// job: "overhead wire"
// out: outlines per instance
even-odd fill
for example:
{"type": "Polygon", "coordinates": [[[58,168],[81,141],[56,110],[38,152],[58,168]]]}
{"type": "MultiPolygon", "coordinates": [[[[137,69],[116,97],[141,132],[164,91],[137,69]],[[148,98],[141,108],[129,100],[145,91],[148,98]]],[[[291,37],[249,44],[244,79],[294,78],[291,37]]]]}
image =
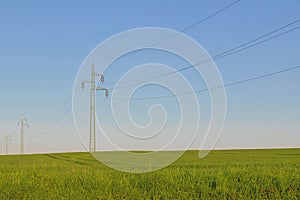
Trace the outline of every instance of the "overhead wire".
{"type": "MultiPolygon", "coordinates": [[[[237,81],[214,87],[210,88],[206,88],[199,90],[197,90],[190,92],[175,94],[166,95],[160,96],[149,97],[139,98],[123,98],[115,97],[115,99],[120,100],[140,101],[158,99],[171,98],[173,97],[187,95],[199,93],[208,92],[212,90],[220,89],[221,88],[230,87],[261,79],[262,79],[273,76],[283,73],[298,69],[300,69],[300,65],[296,65],[298,66],[291,67],[276,71],[264,74],[237,81]]],[[[55,141],[59,140],[77,130],[74,127],[72,130],[68,131],[64,134],[54,140],[55,141]]],[[[102,101],[102,103],[97,107],[99,108],[104,105],[106,101],[102,101]]]]}
{"type": "MultiPolygon", "coordinates": [[[[156,42],[149,46],[150,47],[161,43],[168,40],[173,37],[177,36],[178,34],[183,33],[197,26],[198,25],[203,23],[217,15],[221,13],[230,8],[241,1],[243,0],[237,0],[230,3],[224,7],[212,13],[205,17],[200,19],[192,24],[178,31],[178,33],[176,33],[169,35],[169,36],[162,39],[156,42]]],[[[111,58],[109,59],[107,59],[99,61],[95,60],[94,62],[100,62],[109,61],[113,59],[111,58]]],[[[112,81],[106,82],[110,84],[117,82],[112,81]]],[[[140,50],[136,50],[138,51],[142,50],[141,48],[140,50]]],[[[131,52],[127,53],[130,54],[131,54],[131,52]]],[[[134,53],[133,51],[132,53],[134,53]]]]}
{"type": "Polygon", "coordinates": [[[240,2],[242,0],[237,0],[230,3],[224,7],[203,18],[188,26],[178,31],[178,33],[171,34],[171,35],[158,41],[151,45],[152,46],[159,44],[172,38],[193,28],[200,24],[205,22],[211,18],[212,18],[217,15],[228,9],[234,5],[240,2]]]}
{"type": "MultiPolygon", "coordinates": [[[[220,59],[225,57],[242,51],[249,48],[257,45],[286,34],[296,30],[300,28],[300,26],[298,26],[289,30],[283,32],[272,36],[266,39],[259,41],[259,39],[261,39],[272,34],[284,29],[299,22],[300,20],[300,19],[298,19],[294,21],[278,28],[265,34],[235,47],[225,51],[217,55],[212,57],[211,60],[215,60],[220,59]],[[252,43],[256,41],[258,41],[256,43],[252,43]]],[[[193,65],[188,66],[175,71],[176,72],[182,71],[193,68],[196,65],[202,64],[209,61],[210,60],[205,60],[207,61],[202,61],[193,65]]],[[[68,111],[64,113],[62,117],[50,128],[46,131],[39,135],[44,135],[48,133],[54,127],[64,118],[66,114],[69,110],[68,111]]],[[[172,73],[165,74],[155,77],[156,78],[160,78],[174,73],[175,72],[170,72],[172,73]]],[[[136,83],[134,84],[126,85],[120,87],[126,87],[134,85],[136,85],[136,83]]],[[[109,88],[112,89],[117,89],[115,88],[109,88]]],[[[119,87],[118,87],[116,88],[121,88],[119,87]]]]}
{"type": "Polygon", "coordinates": [[[296,27],[291,29],[275,35],[271,37],[255,43],[244,47],[228,53],[223,55],[218,56],[216,59],[218,59],[229,56],[229,55],[237,53],[252,47],[255,46],[256,46],[263,43],[276,38],[284,35],[291,32],[296,30],[300,28],[300,26],[298,26],[296,27]]]}
{"type": "MultiPolygon", "coordinates": [[[[265,42],[278,37],[286,34],[300,28],[300,26],[297,27],[278,34],[271,37],[255,43],[252,43],[265,37],[284,29],[299,22],[300,20],[300,19],[298,19],[294,21],[285,25],[265,34],[235,47],[231,49],[225,51],[217,55],[212,57],[213,60],[219,59],[239,52],[249,48],[265,42]]],[[[181,32],[188,30],[201,23],[216,15],[230,7],[239,2],[240,0],[233,2],[227,6],[220,10],[187,27],[181,30],[181,32]]],[[[264,75],[236,82],[231,83],[219,87],[227,87],[241,83],[247,82],[251,80],[254,80],[271,75],[269,74],[265,75],[264,75]]],[[[65,112],[61,118],[56,122],[54,126],[49,129],[41,134],[42,135],[46,134],[46,133],[59,123],[64,117],[67,112],[65,112]]],[[[178,70],[176,71],[183,71],[194,67],[194,65],[193,65],[178,70]]],[[[167,75],[171,75],[168,73],[154,78],[160,78],[167,75]]],[[[152,99],[152,97],[151,98],[147,98],[133,99],[135,100],[152,99]]],[[[65,106],[69,100],[69,98],[67,102],[66,100],[63,105],[61,107],[65,106]]],[[[196,91],[199,92],[206,91],[209,89],[203,89],[205,90],[196,91]]],[[[204,63],[203,62],[203,61],[200,63],[196,63],[195,65],[204,63]]],[[[117,89],[115,88],[109,88],[112,89],[117,89]]],[[[279,72],[274,73],[276,74],[279,72]]],[[[163,41],[158,41],[161,42],[163,41]]],[[[129,85],[124,85],[127,86],[129,85]]],[[[168,97],[170,96],[165,96],[168,97]]]]}
{"type": "MultiPolygon", "coordinates": [[[[228,9],[234,5],[240,2],[242,0],[237,0],[230,3],[224,7],[203,18],[197,21],[191,25],[188,26],[182,29],[180,32],[184,32],[193,28],[198,25],[202,23],[219,14],[228,9]]],[[[64,112],[61,118],[58,120],[50,127],[45,131],[44,131],[35,137],[37,137],[47,134],[50,131],[56,126],[59,124],[59,123],[71,109],[70,107],[67,111],[68,112],[64,112]]],[[[63,108],[64,108],[70,100],[72,98],[72,94],[59,108],[61,108],[56,111],[58,112],[53,112],[55,113],[50,116],[52,116],[60,112],[62,107],[63,108]]],[[[172,35],[160,41],[158,41],[158,43],[162,42],[171,38],[172,37],[176,36],[174,35],[172,35]]],[[[88,73],[88,70],[87,71],[88,73]]]]}
{"type": "Polygon", "coordinates": [[[229,87],[241,84],[248,82],[254,81],[256,80],[265,78],[283,73],[294,70],[299,69],[300,69],[300,65],[297,65],[297,66],[286,68],[281,70],[268,73],[261,75],[256,76],[241,80],[233,82],[218,86],[210,88],[200,89],[202,90],[197,90],[190,92],[182,93],[178,94],[174,94],[159,96],[150,97],[140,98],[125,98],[115,97],[115,99],[122,100],[140,101],[145,100],[161,99],[166,98],[174,97],[179,96],[192,94],[197,93],[207,92],[212,90],[221,89],[219,88],[229,87]]]}
{"type": "MultiPolygon", "coordinates": [[[[59,140],[63,138],[68,135],[69,135],[73,132],[76,132],[77,131],[76,127],[72,128],[71,130],[67,131],[62,135],[58,137],[54,140],[53,140],[54,142],[59,140]]],[[[104,105],[104,104],[108,101],[104,100],[97,106],[97,110],[98,109],[104,105]]],[[[84,107],[82,105],[76,112],[77,115],[84,107]]]]}
{"type": "MultiPolygon", "coordinates": [[[[164,77],[183,71],[190,69],[192,69],[196,66],[207,63],[212,62],[217,60],[240,52],[250,48],[266,42],[279,37],[287,34],[300,28],[300,26],[293,28],[278,34],[272,36],[266,39],[260,41],[259,40],[286,28],[296,24],[296,23],[300,22],[300,18],[287,24],[269,32],[257,37],[256,38],[239,45],[228,50],[223,51],[223,52],[204,60],[194,64],[191,64],[187,66],[174,71],[151,77],[152,78],[131,80],[130,82],[139,82],[137,83],[132,83],[121,86],[108,88],[111,90],[129,87],[146,82],[164,77]],[[258,41],[259,42],[254,43],[252,43],[256,41],[258,41]]],[[[136,50],[139,51],[141,50],[136,50]]]]}

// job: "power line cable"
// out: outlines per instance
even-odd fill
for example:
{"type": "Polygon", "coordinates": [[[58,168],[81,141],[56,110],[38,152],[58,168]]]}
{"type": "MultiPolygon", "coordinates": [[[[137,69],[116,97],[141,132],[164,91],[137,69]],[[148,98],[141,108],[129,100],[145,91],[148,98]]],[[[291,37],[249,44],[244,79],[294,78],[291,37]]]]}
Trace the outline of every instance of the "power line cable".
{"type": "Polygon", "coordinates": [[[51,141],[52,142],[56,142],[69,135],[72,133],[76,132],[76,128],[74,128],[66,132],[62,135],[58,137],[51,141]]]}
{"type": "MultiPolygon", "coordinates": [[[[191,25],[188,26],[182,29],[180,32],[184,32],[191,29],[200,24],[206,21],[215,16],[228,9],[234,5],[241,1],[242,0],[236,0],[227,5],[221,9],[216,11],[213,13],[197,21],[191,25]]],[[[70,95],[66,100],[59,108],[59,109],[52,114],[50,115],[52,116],[48,118],[50,118],[55,115],[55,114],[59,112],[65,107],[72,97],[72,95],[70,95]]],[[[174,37],[176,35],[171,35],[173,36],[170,36],[161,41],[158,41],[158,43],[159,43],[170,38],[170,37],[174,37]]],[[[87,71],[88,73],[88,70],[87,71]]]]}
{"type": "Polygon", "coordinates": [[[257,41],[270,35],[277,32],[289,27],[299,22],[300,20],[300,19],[298,19],[292,22],[275,29],[258,37],[244,43],[221,53],[215,56],[215,57],[219,57],[224,55],[222,54],[226,54],[238,49],[252,43],[257,41]]]}
{"type": "Polygon", "coordinates": [[[217,57],[216,59],[215,57],[215,60],[218,59],[229,56],[229,55],[237,53],[252,47],[255,46],[256,46],[263,43],[276,38],[291,32],[296,30],[300,28],[300,26],[298,26],[296,27],[291,29],[275,35],[271,37],[255,43],[244,47],[228,53],[217,57]]]}
{"type": "MultiPolygon", "coordinates": [[[[68,131],[67,131],[62,135],[58,137],[54,140],[51,142],[55,142],[67,136],[68,134],[69,136],[72,132],[76,132],[76,128],[74,126],[74,128],[68,131]]],[[[106,100],[103,100],[97,107],[98,109],[103,106],[106,102],[106,100]]],[[[79,114],[77,113],[84,107],[82,107],[75,113],[79,114]]]]}
{"type": "MultiPolygon", "coordinates": [[[[228,9],[234,5],[241,1],[242,0],[236,0],[227,5],[221,9],[197,21],[191,25],[188,26],[182,29],[180,32],[184,32],[191,29],[200,24],[206,21],[215,16],[228,9]]],[[[59,108],[55,113],[50,116],[54,116],[57,113],[61,111],[61,109],[65,107],[72,97],[71,95],[59,108]]],[[[39,135],[44,135],[42,134],[46,133],[58,124],[60,120],[58,120],[54,125],[41,134],[39,135]]],[[[169,39],[172,37],[176,36],[178,34],[176,34],[169,36],[169,37],[157,42],[156,44],[160,43],[169,39]]],[[[64,118],[66,111],[63,115],[64,118]]],[[[87,71],[88,73],[88,70],[87,71]]]]}
{"type": "MultiPolygon", "coordinates": [[[[259,41],[259,40],[274,33],[284,29],[299,22],[300,20],[300,19],[299,19],[289,23],[263,35],[249,41],[235,47],[229,50],[227,50],[217,55],[212,57],[211,59],[200,62],[195,64],[196,65],[202,64],[209,61],[220,59],[233,54],[237,53],[254,46],[261,44],[265,42],[273,39],[291,32],[296,30],[300,28],[300,26],[298,26],[289,30],[283,32],[272,36],[272,37],[259,41]],[[256,41],[258,41],[259,42],[254,43],[252,43],[256,41]]],[[[174,72],[163,74],[159,76],[154,77],[156,78],[160,78],[177,72],[182,71],[193,68],[194,66],[195,65],[190,65],[190,66],[177,70],[174,72]]],[[[126,87],[134,85],[136,85],[136,82],[135,84],[131,84],[123,86],[117,87],[118,88],[126,87]]],[[[47,134],[53,127],[52,127],[42,134],[41,135],[47,134]]],[[[60,120],[56,122],[54,126],[58,124],[60,120]]],[[[115,88],[109,88],[112,89],[117,89],[115,88]]],[[[148,80],[152,80],[154,79],[150,79],[148,80]]]]}
{"type": "MultiPolygon", "coordinates": [[[[56,126],[60,124],[59,123],[63,122],[62,121],[67,115],[70,111],[71,110],[71,106],[69,106],[70,108],[65,111],[61,117],[57,120],[56,120],[54,124],[44,131],[40,132],[38,135],[34,136],[35,138],[39,137],[43,135],[48,135],[46,134],[50,132],[50,131],[54,132],[52,131],[57,130],[56,126]]],[[[63,127],[65,124],[64,122],[63,127]]]]}
{"type": "MultiPolygon", "coordinates": [[[[173,37],[177,36],[177,35],[193,28],[200,24],[201,24],[217,15],[223,12],[231,7],[236,4],[240,2],[242,0],[236,0],[227,5],[219,10],[218,10],[207,16],[193,23],[193,24],[186,27],[178,31],[180,32],[176,33],[175,33],[167,37],[160,40],[149,46],[150,47],[161,43],[168,40],[173,37]]],[[[102,62],[112,60],[112,58],[108,59],[107,59],[99,61],[93,61],[96,62],[102,62]]],[[[115,83],[117,83],[111,81],[106,83],[110,84],[115,83]]],[[[128,54],[135,53],[133,52],[129,52],[128,54]]]]}
{"type": "Polygon", "coordinates": [[[120,100],[125,100],[138,101],[147,100],[160,99],[174,97],[179,96],[192,94],[197,93],[207,92],[213,90],[222,88],[227,87],[229,87],[249,82],[256,80],[265,78],[283,73],[290,71],[295,70],[300,68],[300,64],[296,66],[292,67],[269,73],[257,76],[256,76],[246,79],[229,83],[223,85],[210,88],[206,88],[204,89],[198,90],[191,92],[182,93],[178,94],[172,94],[168,95],[151,97],[139,98],[125,98],[115,97],[115,99],[120,100]]]}
{"type": "Polygon", "coordinates": [[[72,93],[71,95],[69,95],[65,101],[56,109],[58,110],[56,110],[47,117],[44,118],[37,121],[35,121],[39,123],[40,122],[51,120],[50,119],[56,115],[56,114],[61,112],[69,102],[72,97],[72,93]]]}
{"type": "Polygon", "coordinates": [[[193,65],[189,65],[183,68],[176,70],[172,72],[166,73],[146,79],[142,79],[132,80],[129,82],[135,82],[140,81],[140,83],[133,83],[117,87],[113,87],[109,88],[110,90],[115,89],[124,88],[143,83],[149,81],[167,76],[174,74],[178,72],[184,71],[189,69],[193,69],[194,67],[195,66],[203,64],[217,60],[242,51],[247,49],[258,45],[264,43],[268,41],[287,34],[300,28],[300,26],[293,28],[263,40],[259,41],[258,40],[284,29],[297,23],[300,22],[300,19],[298,19],[281,27],[274,30],[265,34],[235,47],[218,54],[210,58],[194,64],[193,65]],[[254,43],[252,42],[257,41],[259,42],[254,43]]]}
{"type": "Polygon", "coordinates": [[[157,42],[150,46],[153,46],[168,40],[180,34],[189,30],[202,23],[219,14],[228,9],[234,5],[240,2],[242,0],[237,0],[227,5],[221,9],[216,11],[213,13],[197,21],[191,25],[188,26],[178,31],[180,32],[176,33],[175,33],[157,42]]]}
{"type": "MultiPolygon", "coordinates": [[[[63,118],[60,118],[62,119],[56,121],[54,125],[49,128],[45,131],[44,131],[41,133],[35,136],[34,137],[34,138],[38,138],[42,136],[49,135],[55,132],[59,132],[56,130],[58,130],[66,126],[67,124],[66,122],[57,127],[56,126],[60,123],[63,118]]],[[[100,102],[100,103],[97,107],[98,109],[104,105],[106,101],[106,99],[104,99],[104,100],[100,102]]],[[[77,115],[85,106],[84,103],[76,112],[77,115]]],[[[69,119],[67,122],[70,121],[69,119]]]]}

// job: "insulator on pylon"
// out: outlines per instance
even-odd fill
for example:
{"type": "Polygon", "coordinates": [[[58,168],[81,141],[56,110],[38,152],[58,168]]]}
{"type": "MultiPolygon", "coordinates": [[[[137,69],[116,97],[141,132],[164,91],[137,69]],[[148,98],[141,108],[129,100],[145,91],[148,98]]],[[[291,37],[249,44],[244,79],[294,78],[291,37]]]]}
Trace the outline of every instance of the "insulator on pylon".
{"type": "Polygon", "coordinates": [[[104,83],[104,75],[101,75],[101,83],[104,83]]]}
{"type": "Polygon", "coordinates": [[[83,81],[81,84],[81,89],[84,89],[85,87],[85,83],[83,81]]]}
{"type": "Polygon", "coordinates": [[[105,97],[108,98],[109,94],[108,90],[105,90],[105,97]]]}

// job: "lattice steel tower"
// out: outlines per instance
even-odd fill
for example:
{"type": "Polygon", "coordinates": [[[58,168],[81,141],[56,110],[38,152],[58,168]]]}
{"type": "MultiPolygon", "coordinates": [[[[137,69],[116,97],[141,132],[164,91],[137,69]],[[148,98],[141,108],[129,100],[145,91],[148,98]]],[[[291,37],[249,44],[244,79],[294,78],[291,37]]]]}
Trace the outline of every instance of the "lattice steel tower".
{"type": "Polygon", "coordinates": [[[108,97],[108,89],[101,87],[100,87],[96,85],[96,80],[98,83],[98,81],[97,77],[101,77],[100,78],[101,83],[104,83],[104,75],[95,72],[94,64],[93,62],[92,66],[90,78],[91,79],[87,81],[83,81],[81,84],[81,88],[84,89],[86,83],[89,83],[91,87],[90,88],[90,126],[89,145],[89,151],[91,152],[95,152],[96,150],[96,95],[96,91],[101,90],[105,91],[105,96],[108,97]]]}
{"type": "Polygon", "coordinates": [[[8,143],[12,141],[9,135],[7,133],[7,135],[3,137],[3,138],[5,142],[5,150],[7,156],[8,154],[8,143]]]}
{"type": "Polygon", "coordinates": [[[24,126],[30,127],[29,126],[27,123],[27,118],[25,118],[22,114],[21,119],[18,123],[20,126],[21,124],[21,135],[20,150],[20,154],[23,154],[24,152],[24,126]]]}

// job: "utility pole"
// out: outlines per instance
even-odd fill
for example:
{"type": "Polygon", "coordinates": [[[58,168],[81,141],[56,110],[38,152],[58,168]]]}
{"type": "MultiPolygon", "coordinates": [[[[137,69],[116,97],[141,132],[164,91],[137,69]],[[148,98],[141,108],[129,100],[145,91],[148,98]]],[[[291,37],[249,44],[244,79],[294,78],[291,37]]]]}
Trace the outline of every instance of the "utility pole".
{"type": "Polygon", "coordinates": [[[21,123],[21,143],[20,150],[20,154],[24,154],[24,126],[30,127],[29,126],[27,123],[27,118],[25,118],[22,114],[21,119],[22,120],[18,122],[19,126],[21,123]]]}
{"type": "Polygon", "coordinates": [[[6,146],[5,145],[6,155],[8,155],[8,142],[11,142],[12,141],[9,135],[7,135],[2,138],[5,140],[5,144],[6,146]]]}
{"type": "Polygon", "coordinates": [[[85,84],[88,83],[91,85],[90,90],[90,126],[89,145],[89,151],[91,152],[95,152],[96,150],[96,95],[96,91],[101,90],[105,91],[105,96],[108,97],[108,89],[102,87],[98,87],[96,84],[96,78],[99,77],[102,84],[104,83],[104,75],[95,72],[94,63],[92,65],[90,80],[82,82],[81,84],[81,88],[83,89],[85,88],[85,84]]]}

